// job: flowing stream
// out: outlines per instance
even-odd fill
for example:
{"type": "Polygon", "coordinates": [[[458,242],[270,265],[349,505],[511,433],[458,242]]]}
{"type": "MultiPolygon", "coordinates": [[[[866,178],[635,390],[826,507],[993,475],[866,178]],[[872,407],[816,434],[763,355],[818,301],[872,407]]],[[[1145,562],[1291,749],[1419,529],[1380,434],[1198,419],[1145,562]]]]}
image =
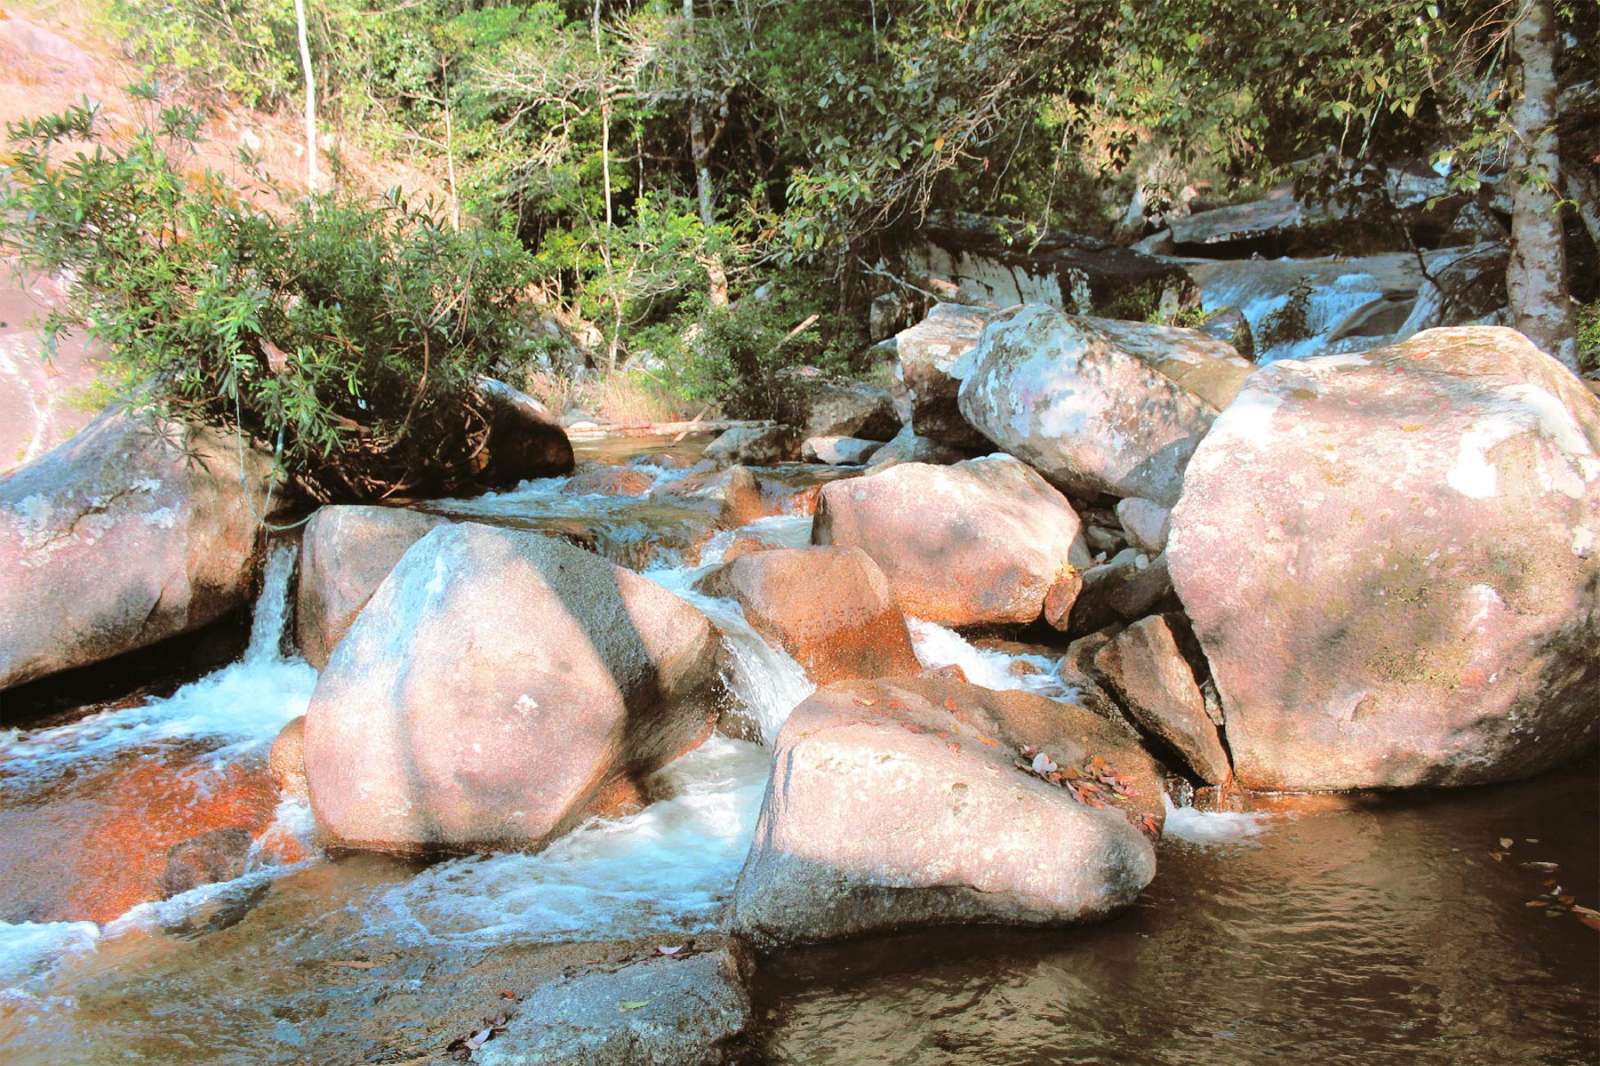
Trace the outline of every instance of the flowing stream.
{"type": "MultiPolygon", "coordinates": [[[[121,798],[121,784],[156,766],[188,812],[263,774],[265,754],[278,730],[307,707],[317,672],[285,648],[295,550],[286,544],[271,551],[247,649],[241,660],[159,699],[94,711],[64,726],[0,733],[0,1058],[6,1064],[429,1061],[503,999],[575,959],[574,946],[604,941],[677,942],[715,929],[753,834],[770,762],[766,746],[717,736],[655,776],[649,807],[625,817],[593,819],[539,854],[503,853],[424,864],[377,856],[322,857],[312,846],[309,810],[292,801],[254,812],[259,830],[243,877],[118,910],[109,892],[99,922],[49,917],[86,868],[60,844],[91,853],[151,817],[149,790],[121,798]]],[[[1525,905],[1551,876],[1520,861],[1556,862],[1554,877],[1592,906],[1597,885],[1595,768],[1590,765],[1523,785],[1233,813],[1171,809],[1156,882],[1132,911],[1092,927],[1056,931],[946,930],[793,953],[763,965],[755,990],[761,1027],[752,1056],[771,1063],[1338,1062],[1464,1062],[1500,1059],[1581,1062],[1600,1036],[1600,934],[1525,905]],[[1516,838],[1511,861],[1490,861],[1501,835],[1516,838]]],[[[681,518],[647,502],[572,495],[556,478],[437,509],[532,528],[592,519],[618,541],[643,544],[644,574],[703,609],[726,635],[730,685],[740,713],[770,746],[791,709],[813,690],[799,664],[751,630],[737,605],[694,589],[733,542],[732,530],[713,534],[684,565],[681,518]]],[[[914,648],[925,666],[959,665],[974,683],[1074,699],[1047,653],[976,643],[933,623],[911,621],[914,648]]],[[[811,520],[788,514],[761,519],[740,532],[776,544],[807,544],[811,520]]]]}

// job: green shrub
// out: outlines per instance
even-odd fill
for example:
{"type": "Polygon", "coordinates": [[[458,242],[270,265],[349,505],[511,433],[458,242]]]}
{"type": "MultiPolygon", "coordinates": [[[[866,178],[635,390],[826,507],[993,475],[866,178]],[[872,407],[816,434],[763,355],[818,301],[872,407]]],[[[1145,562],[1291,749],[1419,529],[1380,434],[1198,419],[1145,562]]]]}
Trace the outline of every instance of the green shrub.
{"type": "Polygon", "coordinates": [[[69,277],[68,304],[47,319],[47,335],[80,327],[105,344],[121,401],[199,423],[235,427],[279,454],[286,473],[316,499],[366,499],[397,491],[440,491],[466,485],[487,430],[485,411],[474,390],[476,376],[519,361],[528,344],[516,305],[531,276],[532,262],[514,238],[493,230],[454,231],[431,207],[410,205],[397,194],[371,205],[338,193],[292,202],[269,193],[260,204],[229,190],[212,174],[186,182],[183,169],[200,116],[183,108],[166,107],[122,148],[107,143],[96,107],[86,105],[8,127],[14,162],[0,177],[0,208],[8,222],[0,247],[32,268],[69,277]],[[90,143],[64,159],[63,141],[90,143]]]}
{"type": "Polygon", "coordinates": [[[1578,359],[1580,370],[1587,374],[1600,373],[1600,301],[1586,305],[1580,306],[1578,310],[1578,359]]]}

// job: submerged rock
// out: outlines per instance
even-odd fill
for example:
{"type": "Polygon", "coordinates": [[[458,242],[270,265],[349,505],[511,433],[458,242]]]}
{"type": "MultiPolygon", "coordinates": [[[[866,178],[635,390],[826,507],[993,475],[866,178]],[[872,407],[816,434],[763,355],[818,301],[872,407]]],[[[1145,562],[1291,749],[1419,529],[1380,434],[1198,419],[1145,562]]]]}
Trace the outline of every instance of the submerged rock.
{"type": "Polygon", "coordinates": [[[206,884],[232,880],[244,874],[253,839],[251,831],[244,826],[229,826],[212,830],[174,845],[167,851],[167,863],[161,879],[162,898],[170,898],[206,884]]]}
{"type": "Polygon", "coordinates": [[[1159,769],[1134,739],[1088,711],[1018,691],[999,692],[936,677],[831,684],[794,709],[777,740],[773,768],[751,851],[735,889],[729,931],[763,949],[920,925],[977,922],[1043,925],[1094,918],[1131,902],[1155,874],[1155,853],[1139,825],[1158,831],[1162,812],[1159,769]],[[1101,772],[1124,775],[1126,796],[1099,789],[1098,808],[1017,763],[1022,749],[1037,750],[1080,783],[1101,772]]]}
{"type": "Polygon", "coordinates": [[[692,473],[659,486],[651,493],[651,498],[683,507],[704,511],[724,526],[733,527],[744,525],[756,519],[782,513],[782,501],[769,500],[758,477],[748,467],[736,465],[716,472],[692,473]]]}
{"type": "Polygon", "coordinates": [[[707,593],[736,599],[753,629],[788,650],[817,685],[845,678],[868,678],[916,673],[922,668],[913,650],[905,622],[885,576],[866,553],[857,548],[815,547],[799,549],[779,548],[743,555],[707,577],[702,586],[707,593]]]}
{"type": "Polygon", "coordinates": [[[1030,623],[1040,617],[1047,593],[1071,566],[1080,523],[1070,503],[1033,470],[1010,456],[997,455],[944,467],[907,462],[868,476],[824,485],[813,529],[814,543],[861,547],[886,574],[898,603],[909,615],[946,625],[962,626],[990,623],[1030,623]]]}
{"type": "Polygon", "coordinates": [[[1205,783],[1225,783],[1231,776],[1228,758],[1215,726],[1208,716],[1203,696],[1166,620],[1158,615],[1139,620],[1111,638],[1093,656],[1094,671],[1110,687],[1133,720],[1173,748],[1205,783]]]}
{"type": "Polygon", "coordinates": [[[1032,465],[1056,486],[1080,495],[1138,496],[1169,506],[1179,498],[1184,467],[1211,423],[1217,409],[1178,377],[1221,397],[1250,369],[1228,346],[1193,331],[1068,316],[1042,305],[1028,305],[987,328],[978,347],[971,352],[959,395],[961,415],[995,444],[1032,465]]]}
{"type": "Polygon", "coordinates": [[[683,957],[663,957],[633,962],[613,971],[599,970],[559,978],[531,991],[503,1032],[476,1051],[473,1061],[489,1066],[519,1066],[538,1063],[547,1066],[703,1066],[728,1061],[732,1043],[751,1022],[751,1004],[745,986],[750,965],[735,945],[720,950],[683,957]]]}
{"type": "Polygon", "coordinates": [[[210,430],[191,431],[108,410],[74,438],[0,479],[0,689],[63,670],[96,662],[196,629],[249,602],[257,556],[258,518],[265,515],[271,458],[210,430]]]}
{"type": "Polygon", "coordinates": [[[464,523],[435,529],[406,552],[335,650],[315,689],[305,721],[305,765],[313,808],[321,831],[342,846],[416,852],[541,846],[588,816],[636,802],[643,777],[703,741],[716,717],[718,635],[702,613],[658,585],[551,536],[464,523]]]}
{"type": "Polygon", "coordinates": [[[363,505],[322,506],[305,526],[301,542],[295,613],[296,639],[303,658],[320,669],[325,665],[334,648],[387,575],[411,545],[449,518],[402,509],[363,505]]]}
{"type": "Polygon", "coordinates": [[[1429,330],[1402,344],[1365,353],[1277,363],[1258,374],[1222,415],[1191,464],[1167,551],[1174,583],[1206,654],[1225,708],[1227,738],[1238,780],[1252,788],[1304,790],[1471,783],[1527,776],[1592,747],[1600,714],[1594,695],[1600,683],[1600,404],[1572,375],[1512,330],[1483,327],[1429,330]]]}
{"type": "Polygon", "coordinates": [[[895,340],[899,374],[911,397],[913,429],[918,436],[946,445],[974,450],[988,448],[988,441],[963,418],[956,401],[961,382],[951,371],[978,342],[983,330],[996,314],[990,309],[943,302],[934,306],[923,321],[899,334],[895,340]]]}
{"type": "Polygon", "coordinates": [[[656,477],[650,471],[634,467],[607,464],[594,466],[577,473],[564,485],[562,491],[571,495],[594,495],[636,497],[647,494],[656,485],[656,477]]]}

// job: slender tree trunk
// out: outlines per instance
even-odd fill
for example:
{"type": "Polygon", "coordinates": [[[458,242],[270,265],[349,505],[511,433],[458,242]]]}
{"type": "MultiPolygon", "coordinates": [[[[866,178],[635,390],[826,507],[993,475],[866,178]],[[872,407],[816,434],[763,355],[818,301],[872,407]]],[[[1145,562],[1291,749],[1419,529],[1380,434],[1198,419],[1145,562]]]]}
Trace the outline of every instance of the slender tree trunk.
{"type": "Polygon", "coordinates": [[[607,358],[607,372],[616,370],[620,346],[620,334],[623,316],[621,295],[617,288],[612,255],[612,238],[614,225],[610,151],[611,84],[609,75],[606,71],[601,36],[601,0],[595,0],[592,17],[592,30],[597,62],[601,73],[598,93],[602,124],[602,166],[604,209],[604,229],[602,235],[601,253],[613,307],[613,326],[608,343],[607,358]]]}
{"type": "Polygon", "coordinates": [[[449,77],[449,60],[441,58],[441,70],[443,85],[443,102],[446,138],[447,172],[451,203],[451,219],[454,232],[460,232],[460,210],[453,150],[453,127],[449,77]]]}
{"type": "MultiPolygon", "coordinates": [[[[690,85],[689,102],[690,141],[692,162],[695,170],[700,214],[703,227],[708,233],[715,224],[714,196],[709,166],[710,145],[707,139],[698,82],[690,85]]],[[[712,307],[726,307],[729,302],[726,274],[719,255],[710,255],[703,260],[708,274],[708,298],[712,307]]],[[[687,36],[693,41],[695,20],[694,0],[683,0],[682,9],[687,29],[687,36]]]]}
{"type": "Polygon", "coordinates": [[[1556,43],[1552,0],[1525,0],[1512,31],[1512,49],[1521,71],[1521,92],[1511,114],[1513,146],[1511,254],[1507,274],[1508,297],[1515,327],[1542,349],[1576,370],[1576,325],[1569,295],[1561,216],[1557,207],[1561,190],[1556,125],[1557,112],[1556,43]]]}
{"type": "Polygon", "coordinates": [[[317,193],[319,182],[318,151],[316,131],[316,91],[308,40],[308,28],[304,0],[295,0],[294,5],[297,23],[298,47],[305,85],[304,102],[304,118],[308,175],[308,191],[313,194],[317,193]]]}

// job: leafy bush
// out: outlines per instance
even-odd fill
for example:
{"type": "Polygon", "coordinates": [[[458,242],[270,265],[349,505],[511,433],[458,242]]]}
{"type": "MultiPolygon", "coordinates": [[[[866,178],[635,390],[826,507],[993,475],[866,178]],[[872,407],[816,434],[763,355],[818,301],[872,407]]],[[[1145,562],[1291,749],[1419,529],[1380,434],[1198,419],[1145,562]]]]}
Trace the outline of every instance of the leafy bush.
{"type": "Polygon", "coordinates": [[[123,402],[201,423],[235,427],[279,454],[286,471],[313,499],[367,499],[399,491],[444,491],[467,483],[487,434],[486,410],[474,391],[477,376],[519,359],[527,344],[516,306],[532,275],[532,261],[512,237],[489,229],[456,232],[427,205],[413,206],[397,195],[369,205],[339,193],[291,202],[264,186],[263,204],[242,197],[209,173],[186,182],[183,167],[200,120],[195,112],[168,106],[137,132],[125,148],[111,144],[95,106],[87,105],[9,126],[13,163],[0,179],[0,207],[9,222],[0,245],[31,268],[68,276],[68,305],[49,316],[47,334],[80,327],[105,344],[123,402]],[[64,159],[63,141],[89,144],[64,159]]]}
{"type": "Polygon", "coordinates": [[[1600,373],[1600,302],[1578,307],[1578,360],[1580,369],[1587,374],[1600,373]]]}

